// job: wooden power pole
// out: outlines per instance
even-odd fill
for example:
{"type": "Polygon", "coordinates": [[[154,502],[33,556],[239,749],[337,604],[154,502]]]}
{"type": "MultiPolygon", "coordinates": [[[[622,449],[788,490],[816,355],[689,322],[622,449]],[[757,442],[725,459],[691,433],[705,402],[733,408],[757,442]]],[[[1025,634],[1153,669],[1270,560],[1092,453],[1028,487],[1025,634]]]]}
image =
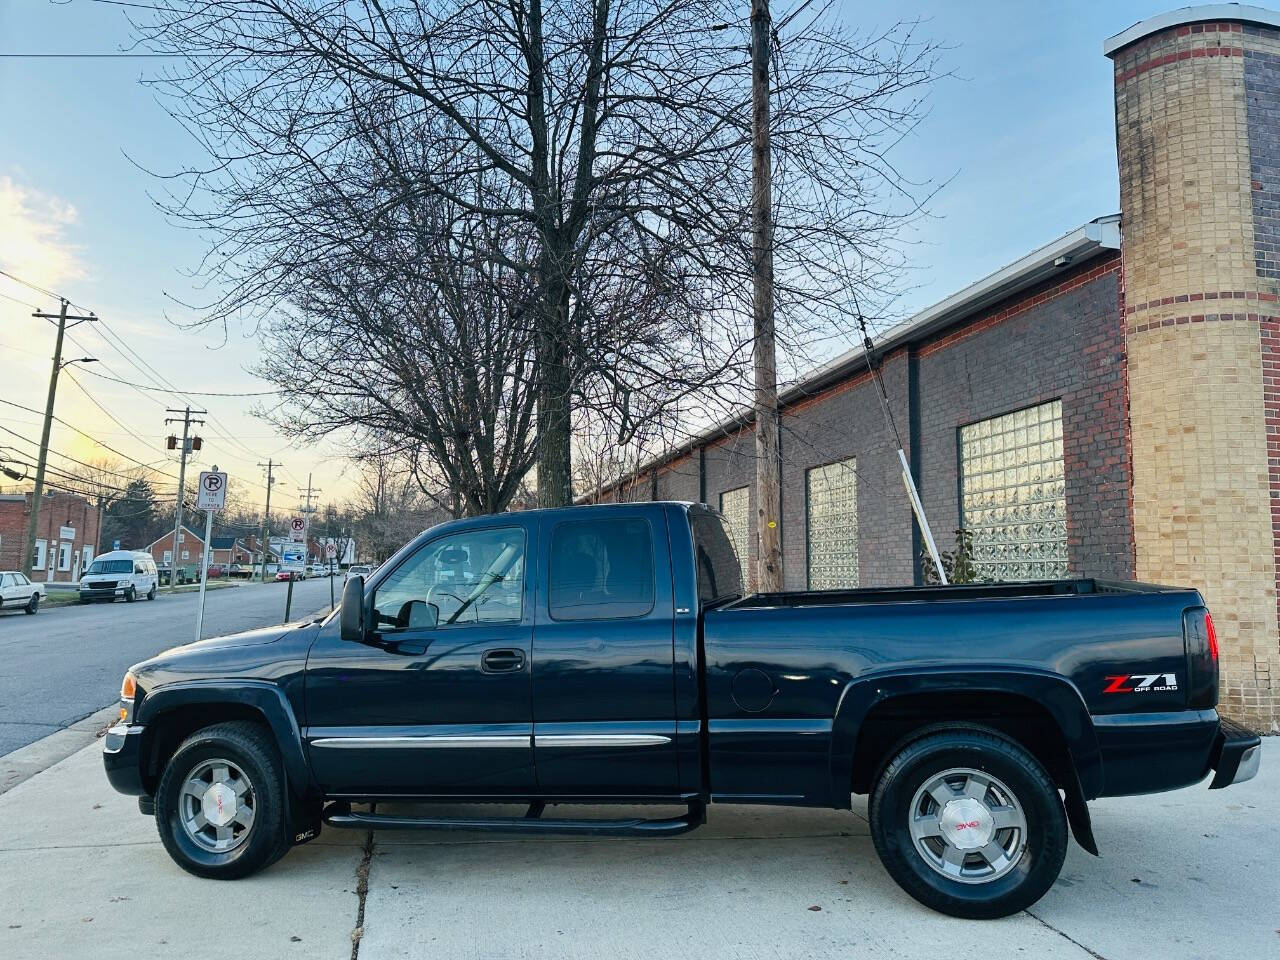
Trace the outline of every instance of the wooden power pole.
{"type": "Polygon", "coordinates": [[[283,466],[269,457],[268,464],[257,463],[258,467],[265,467],[267,476],[266,487],[266,499],[261,530],[261,541],[260,546],[262,550],[261,579],[266,582],[266,571],[269,552],[269,516],[271,493],[274,482],[274,470],[283,466]]]}
{"type": "MultiPolygon", "coordinates": [[[[69,325],[74,326],[81,322],[94,322],[98,318],[92,313],[86,316],[68,315],[68,300],[62,299],[57,316],[40,310],[32,314],[36,319],[57,320],[57,331],[40,444],[31,507],[28,516],[25,550],[20,568],[30,579],[33,574],[34,553],[39,525],[39,516],[47,466],[48,452],[58,379],[61,369],[74,361],[62,361],[62,352],[68,320],[74,321],[69,325]]],[[[95,362],[90,358],[79,358],[84,361],[95,362]]],[[[46,556],[46,567],[51,561],[46,556]]]]}
{"type": "MultiPolygon", "coordinates": [[[[182,409],[166,408],[167,413],[181,413],[184,429],[181,443],[180,464],[175,515],[175,524],[172,545],[172,559],[169,584],[171,592],[176,591],[179,584],[178,569],[180,560],[179,543],[184,538],[183,527],[185,484],[185,474],[188,457],[194,448],[190,430],[192,423],[204,424],[203,420],[193,419],[192,414],[207,414],[205,410],[193,410],[188,406],[182,409]]],[[[166,424],[179,422],[177,417],[164,419],[166,424]]],[[[176,448],[176,442],[171,442],[176,448]]]]}
{"type": "Polygon", "coordinates": [[[751,0],[751,26],[753,214],[753,254],[754,398],[758,555],[756,588],[762,592],[781,591],[783,584],[779,518],[779,452],[773,274],[773,230],[771,184],[770,98],[770,50],[772,27],[768,0],[751,0]]]}

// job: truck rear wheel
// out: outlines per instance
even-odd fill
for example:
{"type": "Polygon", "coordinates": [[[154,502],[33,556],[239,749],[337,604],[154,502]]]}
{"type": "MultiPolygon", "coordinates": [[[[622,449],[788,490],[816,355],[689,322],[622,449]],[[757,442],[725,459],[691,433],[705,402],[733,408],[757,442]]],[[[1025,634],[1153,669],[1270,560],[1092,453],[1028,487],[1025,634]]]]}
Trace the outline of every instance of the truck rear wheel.
{"type": "Polygon", "coordinates": [[[1040,763],[1019,745],[989,730],[967,729],[939,732],[910,743],[887,764],[873,789],[870,805],[871,836],[884,866],[900,887],[923,904],[948,915],[976,919],[1004,917],[1030,906],[1043,896],[1056,880],[1064,860],[1068,836],[1065,812],[1056,788],[1040,763]]]}
{"type": "Polygon", "coordinates": [[[277,752],[266,731],[256,723],[235,721],[216,725],[195,732],[181,744],[170,759],[156,791],[155,806],[156,825],[165,848],[180,867],[197,876],[215,879],[237,879],[251,874],[277,860],[288,847],[288,823],[284,778],[277,752]]]}

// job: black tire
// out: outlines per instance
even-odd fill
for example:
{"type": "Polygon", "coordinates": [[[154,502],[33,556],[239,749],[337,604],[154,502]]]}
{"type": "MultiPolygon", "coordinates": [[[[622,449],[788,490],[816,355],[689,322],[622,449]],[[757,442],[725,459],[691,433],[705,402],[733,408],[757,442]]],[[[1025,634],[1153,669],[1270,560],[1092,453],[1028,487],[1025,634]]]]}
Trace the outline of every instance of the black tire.
{"type": "Polygon", "coordinates": [[[40,601],[40,595],[37,593],[33,593],[28,602],[24,608],[24,612],[29,615],[33,615],[37,613],[40,601]]]}
{"type": "Polygon", "coordinates": [[[136,588],[131,585],[125,593],[125,598],[126,602],[131,603],[135,601],[137,597],[136,588]]]}
{"type": "MultiPolygon", "coordinates": [[[[883,865],[902,889],[923,904],[944,914],[971,919],[991,919],[1007,916],[1029,907],[1043,896],[1057,879],[1065,857],[1068,833],[1063,803],[1053,782],[1039,762],[1019,745],[995,732],[980,727],[935,732],[909,744],[885,766],[873,789],[869,809],[872,838],[883,865]],[[964,768],[996,779],[1012,793],[1024,815],[1026,830],[1020,852],[1007,857],[1014,864],[1003,874],[993,869],[994,879],[965,882],[945,875],[932,866],[912,836],[913,801],[925,785],[943,773],[964,768]]],[[[1002,831],[995,836],[1014,837],[1019,833],[1002,831]]],[[[961,854],[961,863],[969,864],[974,858],[961,854]]]]}
{"type": "Polygon", "coordinates": [[[149,601],[153,601],[156,597],[157,593],[157,589],[155,584],[153,584],[146,595],[146,599],[149,601]]]}
{"type": "Polygon", "coordinates": [[[189,736],[170,758],[155,794],[155,819],[161,839],[172,859],[183,869],[201,878],[233,880],[250,875],[278,860],[290,846],[285,779],[279,756],[266,728],[252,722],[234,721],[208,727],[189,736]],[[227,852],[210,851],[195,841],[181,822],[181,792],[187,776],[203,762],[216,759],[228,761],[242,772],[252,785],[253,820],[239,844],[227,852]]]}

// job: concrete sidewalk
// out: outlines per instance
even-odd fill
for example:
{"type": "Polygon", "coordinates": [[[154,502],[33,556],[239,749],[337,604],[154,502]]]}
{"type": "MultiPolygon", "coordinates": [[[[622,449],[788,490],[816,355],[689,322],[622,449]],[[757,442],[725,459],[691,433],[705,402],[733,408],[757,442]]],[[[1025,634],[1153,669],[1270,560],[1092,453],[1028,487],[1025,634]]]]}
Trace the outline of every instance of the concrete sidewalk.
{"type": "Polygon", "coordinates": [[[1172,794],[1098,801],[1092,807],[1102,860],[1072,847],[1058,885],[1029,912],[997,922],[963,922],[932,913],[899,891],[876,861],[860,803],[854,813],[745,807],[713,808],[707,828],[669,840],[575,840],[484,835],[327,831],[260,875],[230,884],[197,880],[171,864],[150,821],[106,784],[96,743],[0,795],[0,956],[7,960],[219,956],[378,960],[395,957],[466,958],[700,958],[992,957],[1264,960],[1280,957],[1280,838],[1280,755],[1271,739],[1257,780],[1213,794],[1202,785],[1172,794]],[[358,878],[368,856],[369,883],[359,940],[358,878]]]}

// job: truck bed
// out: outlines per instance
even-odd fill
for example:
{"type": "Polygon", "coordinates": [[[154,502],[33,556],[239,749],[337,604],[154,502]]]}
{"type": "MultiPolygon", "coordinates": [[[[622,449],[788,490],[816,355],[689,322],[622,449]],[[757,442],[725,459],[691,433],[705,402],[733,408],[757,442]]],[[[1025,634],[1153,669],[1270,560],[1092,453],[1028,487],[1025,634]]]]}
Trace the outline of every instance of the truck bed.
{"type": "Polygon", "coordinates": [[[886,603],[930,603],[978,600],[1059,596],[1077,596],[1107,593],[1152,594],[1180,592],[1183,588],[1129,581],[1110,581],[1087,578],[1080,579],[936,586],[913,586],[827,590],[791,591],[753,594],[727,605],[735,609],[763,607],[799,607],[886,603]]]}

